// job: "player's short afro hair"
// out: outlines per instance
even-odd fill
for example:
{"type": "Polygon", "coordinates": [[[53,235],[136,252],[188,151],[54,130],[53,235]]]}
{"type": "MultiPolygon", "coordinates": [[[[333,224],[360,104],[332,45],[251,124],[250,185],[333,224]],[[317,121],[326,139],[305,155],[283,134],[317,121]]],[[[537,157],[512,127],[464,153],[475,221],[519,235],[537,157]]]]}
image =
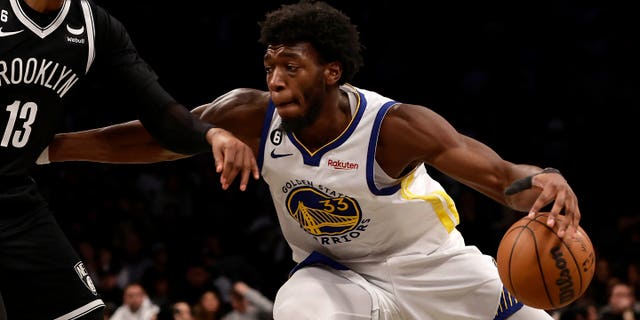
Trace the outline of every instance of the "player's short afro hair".
{"type": "Polygon", "coordinates": [[[348,16],[324,2],[311,0],[302,0],[296,4],[283,5],[278,9],[266,14],[266,19],[259,23],[261,34],[259,42],[265,45],[292,44],[303,42],[309,42],[318,52],[323,62],[339,61],[342,65],[343,70],[339,85],[351,81],[363,64],[363,58],[361,54],[362,46],[359,39],[359,33],[356,26],[352,24],[348,16]]]}

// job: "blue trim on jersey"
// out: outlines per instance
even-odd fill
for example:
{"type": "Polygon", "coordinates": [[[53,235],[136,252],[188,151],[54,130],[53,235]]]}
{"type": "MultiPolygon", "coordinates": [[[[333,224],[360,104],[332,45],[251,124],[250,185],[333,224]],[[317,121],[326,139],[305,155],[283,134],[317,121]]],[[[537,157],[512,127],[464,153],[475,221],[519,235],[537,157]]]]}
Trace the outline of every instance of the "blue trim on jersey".
{"type": "Polygon", "coordinates": [[[264,159],[264,155],[266,142],[269,136],[269,131],[272,119],[273,119],[273,114],[275,111],[275,105],[271,99],[269,99],[269,104],[265,115],[260,142],[257,163],[258,167],[261,173],[263,167],[264,159]]]}
{"type": "Polygon", "coordinates": [[[349,270],[349,268],[330,258],[314,250],[309,256],[299,263],[290,271],[289,276],[290,277],[297,271],[307,266],[315,264],[321,264],[326,265],[334,269],[339,270],[349,270]]]}
{"type": "Polygon", "coordinates": [[[523,307],[523,303],[519,301],[513,296],[511,295],[505,287],[503,287],[502,293],[500,298],[500,302],[494,320],[504,320],[508,318],[523,307]]]}
{"type": "Polygon", "coordinates": [[[338,147],[346,141],[356,129],[363,115],[366,108],[367,102],[364,96],[361,92],[357,92],[360,98],[360,105],[356,108],[356,113],[346,131],[337,139],[319,149],[315,152],[311,153],[298,141],[293,133],[287,132],[289,139],[293,144],[301,153],[304,164],[312,166],[319,166],[322,156],[329,151],[338,147]]]}
{"type": "Polygon", "coordinates": [[[376,149],[382,121],[390,108],[399,102],[394,101],[389,101],[382,106],[378,112],[373,126],[368,149],[366,173],[367,183],[370,191],[376,195],[392,195],[400,189],[401,185],[399,184],[380,189],[375,185],[374,176],[375,153],[376,149]]]}

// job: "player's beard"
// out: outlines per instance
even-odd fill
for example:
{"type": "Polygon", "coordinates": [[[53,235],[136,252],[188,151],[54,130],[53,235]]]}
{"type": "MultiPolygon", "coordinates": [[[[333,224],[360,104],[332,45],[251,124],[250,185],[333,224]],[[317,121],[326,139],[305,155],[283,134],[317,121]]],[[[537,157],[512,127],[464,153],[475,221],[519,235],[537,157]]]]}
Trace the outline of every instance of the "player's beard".
{"type": "Polygon", "coordinates": [[[281,123],[280,128],[287,132],[295,133],[314,123],[320,114],[321,106],[320,102],[314,102],[316,103],[311,103],[308,112],[302,116],[294,118],[282,119],[281,123]]]}

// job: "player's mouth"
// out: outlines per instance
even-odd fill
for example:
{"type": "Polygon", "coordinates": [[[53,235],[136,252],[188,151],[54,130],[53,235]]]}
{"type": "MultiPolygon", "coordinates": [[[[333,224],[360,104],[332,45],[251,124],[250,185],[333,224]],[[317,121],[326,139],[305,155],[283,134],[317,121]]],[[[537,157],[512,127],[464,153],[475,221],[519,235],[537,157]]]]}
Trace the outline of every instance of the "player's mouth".
{"type": "Polygon", "coordinates": [[[277,109],[285,109],[299,106],[299,104],[294,101],[289,101],[287,102],[277,103],[276,106],[277,109]]]}

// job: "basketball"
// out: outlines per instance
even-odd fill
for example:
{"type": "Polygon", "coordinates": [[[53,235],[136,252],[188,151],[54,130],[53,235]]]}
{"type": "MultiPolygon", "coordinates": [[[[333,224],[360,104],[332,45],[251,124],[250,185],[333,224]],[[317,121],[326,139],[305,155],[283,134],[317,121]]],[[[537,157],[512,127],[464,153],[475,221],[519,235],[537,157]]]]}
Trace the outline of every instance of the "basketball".
{"type": "Polygon", "coordinates": [[[533,219],[524,217],[514,223],[506,232],[500,242],[497,253],[497,266],[501,280],[509,292],[524,304],[536,308],[548,310],[556,309],[567,305],[581,297],[588,287],[593,277],[595,269],[595,253],[590,238],[580,226],[574,237],[566,234],[564,238],[558,238],[557,233],[557,224],[551,229],[546,223],[549,213],[540,213],[533,219]]]}

